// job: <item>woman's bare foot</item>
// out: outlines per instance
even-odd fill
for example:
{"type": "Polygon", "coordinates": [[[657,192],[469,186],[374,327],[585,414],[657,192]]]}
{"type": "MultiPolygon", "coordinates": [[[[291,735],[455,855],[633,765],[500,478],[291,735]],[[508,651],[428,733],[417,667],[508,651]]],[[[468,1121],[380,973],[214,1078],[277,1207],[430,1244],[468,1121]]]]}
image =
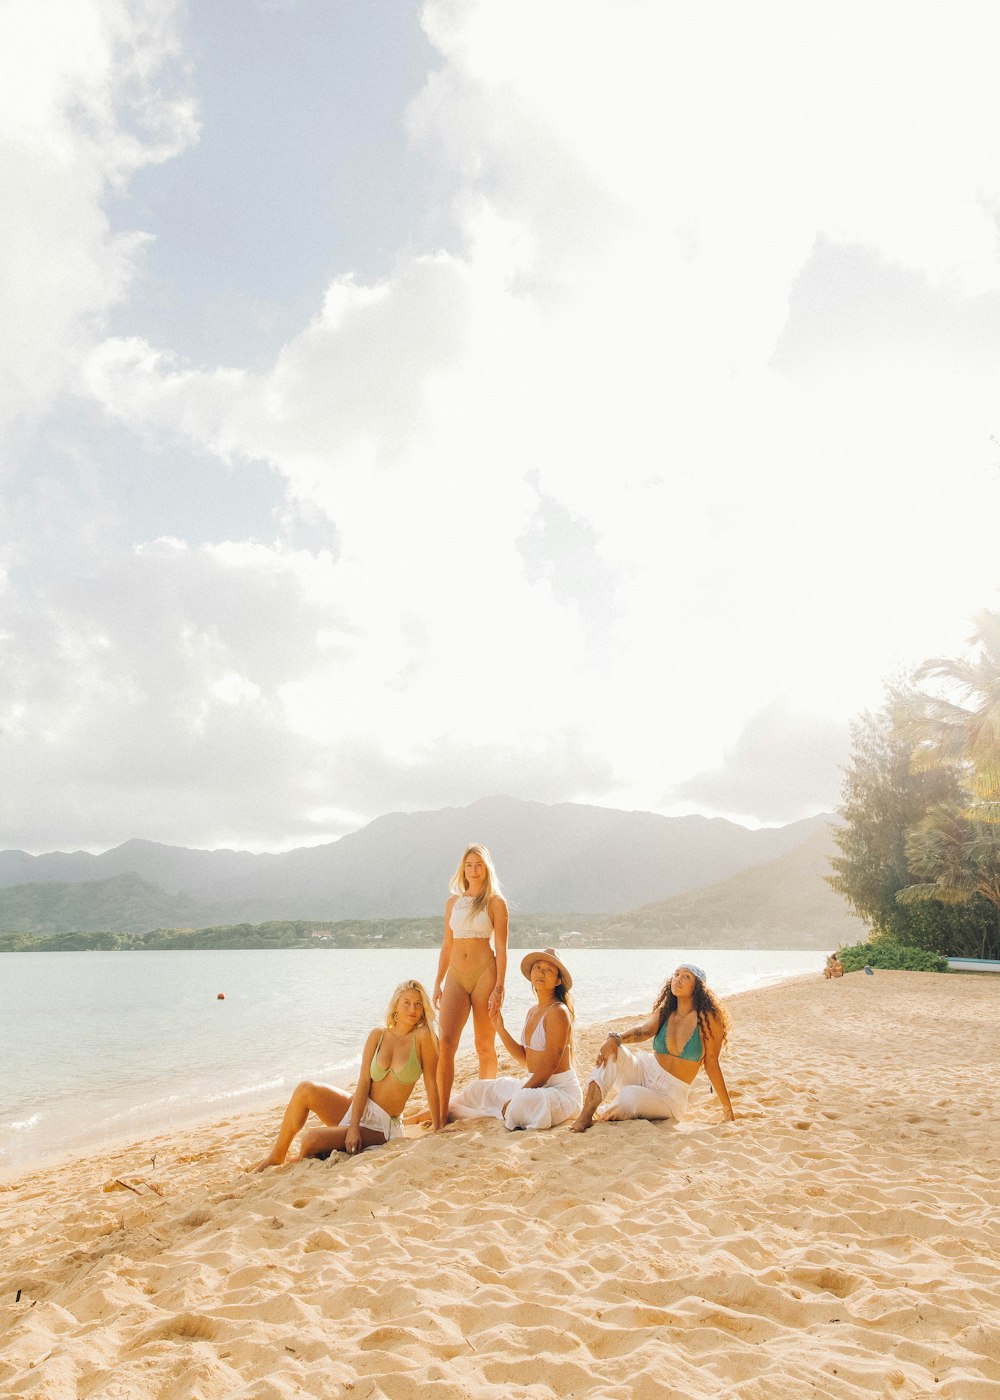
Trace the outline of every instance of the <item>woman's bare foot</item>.
{"type": "Polygon", "coordinates": [[[254,1173],[260,1172],[269,1167],[282,1165],[285,1159],[282,1157],[277,1157],[272,1152],[251,1168],[249,1170],[254,1173]]]}
{"type": "Polygon", "coordinates": [[[578,1117],[570,1126],[570,1130],[576,1132],[585,1132],[593,1123],[595,1114],[602,1101],[602,1092],[597,1084],[591,1083],[588,1086],[582,1109],[578,1117]]]}

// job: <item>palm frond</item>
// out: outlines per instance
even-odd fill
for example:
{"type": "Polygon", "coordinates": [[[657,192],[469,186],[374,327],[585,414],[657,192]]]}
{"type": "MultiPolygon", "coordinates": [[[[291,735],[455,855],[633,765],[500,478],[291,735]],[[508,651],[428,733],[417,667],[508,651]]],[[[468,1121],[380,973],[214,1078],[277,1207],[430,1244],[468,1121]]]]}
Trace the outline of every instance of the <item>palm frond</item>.
{"type": "Polygon", "coordinates": [[[966,903],[976,892],[975,888],[964,891],[952,886],[942,886],[935,882],[906,886],[897,891],[895,897],[899,904],[913,904],[933,900],[952,905],[966,903]]]}

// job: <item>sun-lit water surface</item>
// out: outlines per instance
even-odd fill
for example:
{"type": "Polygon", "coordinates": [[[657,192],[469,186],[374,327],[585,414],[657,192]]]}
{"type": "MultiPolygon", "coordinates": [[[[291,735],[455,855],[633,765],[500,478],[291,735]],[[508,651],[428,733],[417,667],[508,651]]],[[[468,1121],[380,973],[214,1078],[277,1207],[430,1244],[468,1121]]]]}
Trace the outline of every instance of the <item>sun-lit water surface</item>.
{"type": "MultiPolygon", "coordinates": [[[[395,984],[412,976],[432,987],[439,952],[425,948],[353,950],[320,949],[171,951],[130,953],[33,953],[0,955],[0,1012],[5,1052],[0,1060],[0,1175],[12,1175],[46,1158],[110,1141],[131,1141],[174,1124],[227,1116],[240,1109],[279,1103],[303,1076],[346,1083],[353,1079],[365,1033],[381,1019],[395,984]]],[[[645,1009],[676,962],[692,959],[705,968],[713,988],[724,995],[822,967],[822,953],[797,951],[562,949],[573,974],[577,1013],[582,1024],[645,1009]]],[[[512,950],[506,1019],[518,1031],[530,1001],[530,989],[516,968],[523,951],[512,950]]]]}

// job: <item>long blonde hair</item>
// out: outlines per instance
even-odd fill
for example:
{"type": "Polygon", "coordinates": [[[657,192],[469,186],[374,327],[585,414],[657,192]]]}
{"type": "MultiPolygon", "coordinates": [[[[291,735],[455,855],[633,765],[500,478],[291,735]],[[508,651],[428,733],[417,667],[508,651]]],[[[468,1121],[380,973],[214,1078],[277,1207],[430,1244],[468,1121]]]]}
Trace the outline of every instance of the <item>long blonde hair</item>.
{"type": "Polygon", "coordinates": [[[435,1013],[428,993],[421,983],[414,979],[407,979],[395,988],[385,1014],[385,1027],[390,1030],[395,1030],[397,1004],[402,994],[407,991],[415,991],[419,993],[423,1008],[423,1018],[413,1030],[418,1032],[423,1025],[437,1048],[438,1043],[435,1028],[435,1013]]]}
{"type": "Polygon", "coordinates": [[[481,859],[486,869],[486,876],[482,890],[473,900],[467,915],[467,922],[471,922],[481,912],[488,912],[490,901],[495,897],[502,897],[502,893],[491,855],[487,847],[478,843],[473,843],[466,848],[449,885],[449,892],[454,895],[463,896],[467,893],[468,887],[464,871],[465,862],[470,854],[475,854],[481,859]]]}

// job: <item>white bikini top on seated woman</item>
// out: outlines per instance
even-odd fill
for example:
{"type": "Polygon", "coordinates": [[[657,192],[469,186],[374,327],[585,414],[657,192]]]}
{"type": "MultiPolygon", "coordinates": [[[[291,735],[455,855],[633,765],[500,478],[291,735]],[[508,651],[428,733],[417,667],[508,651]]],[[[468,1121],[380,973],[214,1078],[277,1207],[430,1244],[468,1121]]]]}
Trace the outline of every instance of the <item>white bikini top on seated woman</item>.
{"type": "Polygon", "coordinates": [[[523,1048],[539,1052],[546,1050],[546,1038],[544,1028],[545,1014],[540,1017],[530,1038],[528,1038],[528,1022],[531,1012],[526,1018],[521,1041],[523,1048]]]}
{"type": "Polygon", "coordinates": [[[454,935],[461,938],[490,939],[494,931],[487,909],[479,911],[471,921],[468,917],[472,902],[472,898],[466,894],[456,899],[451,911],[450,926],[454,935]]]}

